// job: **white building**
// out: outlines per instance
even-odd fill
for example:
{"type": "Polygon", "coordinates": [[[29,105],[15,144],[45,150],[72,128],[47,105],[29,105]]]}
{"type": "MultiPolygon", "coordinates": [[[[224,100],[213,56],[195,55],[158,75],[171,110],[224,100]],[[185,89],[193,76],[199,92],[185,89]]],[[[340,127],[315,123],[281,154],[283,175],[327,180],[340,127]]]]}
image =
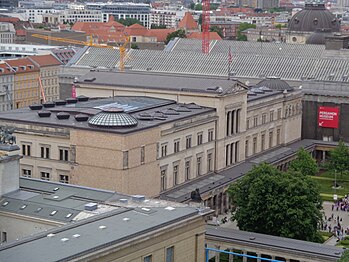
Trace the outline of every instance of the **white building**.
{"type": "Polygon", "coordinates": [[[7,44],[14,43],[15,39],[15,31],[14,27],[12,23],[7,23],[4,22],[0,23],[0,42],[1,44],[5,43],[7,44]]]}
{"type": "Polygon", "coordinates": [[[101,11],[97,10],[87,10],[73,9],[69,9],[63,11],[59,13],[59,23],[74,23],[78,21],[81,22],[103,22],[102,18],[103,18],[101,11]]]}
{"type": "Polygon", "coordinates": [[[27,9],[26,12],[26,20],[33,23],[43,23],[43,15],[48,14],[56,13],[60,11],[59,10],[53,9],[40,9],[34,8],[36,9],[27,9]]]}
{"type": "Polygon", "coordinates": [[[176,28],[176,10],[163,10],[153,9],[151,10],[150,19],[150,25],[154,25],[153,24],[158,26],[161,25],[166,25],[167,28],[176,28]]]}

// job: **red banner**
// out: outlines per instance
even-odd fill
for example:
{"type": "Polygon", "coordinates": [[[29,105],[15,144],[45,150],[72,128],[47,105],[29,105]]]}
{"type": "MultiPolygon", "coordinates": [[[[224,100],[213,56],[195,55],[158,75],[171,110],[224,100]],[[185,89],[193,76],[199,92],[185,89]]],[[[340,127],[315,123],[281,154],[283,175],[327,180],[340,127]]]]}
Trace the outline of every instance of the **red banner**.
{"type": "Polygon", "coordinates": [[[339,108],[337,107],[324,107],[320,106],[318,112],[318,125],[319,127],[338,128],[339,118],[339,108]]]}

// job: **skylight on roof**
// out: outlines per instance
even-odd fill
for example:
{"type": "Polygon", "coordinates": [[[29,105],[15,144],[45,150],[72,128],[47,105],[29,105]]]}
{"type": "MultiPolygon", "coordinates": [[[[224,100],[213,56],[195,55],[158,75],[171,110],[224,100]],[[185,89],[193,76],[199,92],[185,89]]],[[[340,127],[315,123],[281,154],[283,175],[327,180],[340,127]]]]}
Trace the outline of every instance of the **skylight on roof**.
{"type": "Polygon", "coordinates": [[[3,203],[2,206],[6,206],[10,203],[7,201],[3,203]]]}
{"type": "Polygon", "coordinates": [[[55,236],[55,234],[53,233],[51,233],[46,236],[49,238],[51,238],[55,236]]]}
{"type": "Polygon", "coordinates": [[[21,206],[20,209],[23,210],[28,206],[25,204],[21,206]]]}
{"type": "Polygon", "coordinates": [[[165,208],[165,209],[170,211],[175,210],[175,208],[170,206],[168,207],[165,208]]]}
{"type": "Polygon", "coordinates": [[[73,214],[72,213],[68,213],[65,217],[66,218],[70,218],[73,214]]]}
{"type": "Polygon", "coordinates": [[[58,212],[55,210],[51,212],[50,215],[51,216],[53,216],[58,212]]]}

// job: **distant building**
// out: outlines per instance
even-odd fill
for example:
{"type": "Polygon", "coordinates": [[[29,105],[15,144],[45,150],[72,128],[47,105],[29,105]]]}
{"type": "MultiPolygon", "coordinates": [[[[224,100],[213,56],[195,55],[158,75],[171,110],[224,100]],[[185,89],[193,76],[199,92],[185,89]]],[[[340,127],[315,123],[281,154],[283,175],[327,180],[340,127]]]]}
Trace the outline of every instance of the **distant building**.
{"type": "Polygon", "coordinates": [[[18,0],[0,0],[0,8],[14,8],[18,6],[18,0]]]}
{"type": "Polygon", "coordinates": [[[3,43],[7,44],[14,43],[15,41],[16,32],[14,28],[13,24],[9,23],[0,22],[0,43],[3,44],[3,43]]]}
{"type": "Polygon", "coordinates": [[[186,33],[194,32],[198,32],[199,31],[199,27],[198,24],[194,19],[191,13],[190,12],[186,12],[183,18],[178,24],[177,28],[180,29],[184,29],[186,33]]]}
{"type": "Polygon", "coordinates": [[[177,24],[176,17],[176,10],[165,10],[153,9],[151,10],[150,19],[150,25],[155,25],[157,26],[164,25],[168,28],[176,28],[177,24]]]}
{"type": "Polygon", "coordinates": [[[0,89],[0,111],[4,111],[13,109],[13,101],[14,81],[14,73],[12,69],[5,63],[1,63],[0,66],[0,84],[1,82],[0,89]]]}
{"type": "Polygon", "coordinates": [[[217,26],[220,30],[221,29],[223,35],[223,39],[236,39],[237,33],[238,28],[240,24],[239,22],[231,21],[211,21],[210,24],[211,27],[217,26]]]}

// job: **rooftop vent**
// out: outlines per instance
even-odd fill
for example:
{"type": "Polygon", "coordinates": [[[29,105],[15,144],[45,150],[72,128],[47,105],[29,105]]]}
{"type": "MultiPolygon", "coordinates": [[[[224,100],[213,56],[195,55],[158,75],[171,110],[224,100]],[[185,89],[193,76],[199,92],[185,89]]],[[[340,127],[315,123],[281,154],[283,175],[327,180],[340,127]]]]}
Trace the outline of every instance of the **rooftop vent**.
{"type": "Polygon", "coordinates": [[[140,113],[137,118],[137,119],[142,120],[152,120],[154,119],[153,116],[148,113],[140,113]]]}
{"type": "Polygon", "coordinates": [[[25,204],[21,206],[20,209],[23,210],[28,206],[25,204]]]}
{"type": "Polygon", "coordinates": [[[252,88],[251,91],[257,94],[264,94],[264,91],[258,88],[252,88]]]}
{"type": "Polygon", "coordinates": [[[32,110],[41,110],[43,106],[38,104],[32,104],[34,105],[30,105],[29,108],[32,110]]]}
{"type": "Polygon", "coordinates": [[[133,195],[132,198],[133,201],[137,201],[141,202],[145,200],[145,196],[143,195],[133,195]]]}
{"type": "Polygon", "coordinates": [[[40,117],[50,117],[51,113],[50,111],[38,111],[39,118],[40,117]]]}
{"type": "Polygon", "coordinates": [[[77,103],[78,100],[75,98],[67,98],[66,101],[68,104],[73,104],[77,103]]]}
{"type": "Polygon", "coordinates": [[[49,238],[51,238],[55,236],[55,234],[53,233],[51,233],[46,236],[49,238]]]}
{"type": "Polygon", "coordinates": [[[215,87],[209,87],[205,90],[210,91],[216,91],[221,87],[217,86],[215,87]]]}
{"type": "Polygon", "coordinates": [[[45,102],[47,103],[43,103],[43,107],[46,108],[51,108],[55,107],[55,103],[53,102],[45,102]]]}
{"type": "Polygon", "coordinates": [[[272,91],[269,87],[263,86],[259,87],[258,89],[263,91],[264,92],[272,92],[272,91]]]}
{"type": "Polygon", "coordinates": [[[107,227],[105,225],[101,225],[100,227],[99,225],[99,229],[105,229],[107,227]]]}
{"type": "Polygon", "coordinates": [[[188,109],[201,109],[202,107],[194,103],[190,103],[185,105],[188,109]]]}
{"type": "Polygon", "coordinates": [[[168,108],[167,110],[163,111],[163,114],[168,115],[177,115],[181,114],[172,108],[168,108]]]}
{"type": "Polygon", "coordinates": [[[120,199],[118,200],[122,203],[128,203],[128,199],[120,199]]]}
{"type": "Polygon", "coordinates": [[[124,220],[122,221],[129,221],[131,219],[127,217],[122,219],[124,220]]]}
{"type": "Polygon", "coordinates": [[[184,106],[178,106],[174,108],[175,111],[180,112],[191,112],[191,110],[184,106]]]}
{"type": "Polygon", "coordinates": [[[55,210],[51,212],[50,215],[51,216],[53,216],[59,211],[55,210]]]}
{"type": "Polygon", "coordinates": [[[73,213],[69,213],[64,217],[68,219],[69,218],[73,215],[73,213]]]}
{"type": "Polygon", "coordinates": [[[71,237],[76,238],[78,238],[82,235],[78,234],[75,234],[71,237]]]}
{"type": "Polygon", "coordinates": [[[64,112],[60,112],[58,113],[57,113],[56,117],[61,120],[65,119],[69,119],[70,115],[69,113],[64,112]]]}
{"type": "Polygon", "coordinates": [[[98,206],[98,204],[96,203],[89,203],[84,205],[84,209],[87,211],[92,211],[97,210],[98,206]]]}
{"type": "Polygon", "coordinates": [[[6,206],[10,203],[7,201],[3,203],[2,206],[6,206]]]}
{"type": "Polygon", "coordinates": [[[153,114],[154,119],[159,120],[166,120],[167,116],[162,113],[163,112],[157,111],[153,114]]]}
{"type": "Polygon", "coordinates": [[[79,114],[75,116],[75,120],[79,122],[83,122],[88,120],[89,116],[84,114],[79,114]]]}
{"type": "Polygon", "coordinates": [[[61,240],[62,242],[66,242],[69,241],[69,238],[62,238],[61,240]]]}
{"type": "Polygon", "coordinates": [[[59,190],[59,187],[57,187],[53,189],[54,192],[59,190]]]}
{"type": "Polygon", "coordinates": [[[68,103],[64,100],[58,100],[54,102],[57,106],[65,105],[68,103]]]}
{"type": "Polygon", "coordinates": [[[93,78],[88,78],[84,79],[84,82],[93,82],[97,79],[95,77],[93,78]]]}
{"type": "Polygon", "coordinates": [[[175,210],[175,208],[170,206],[168,207],[167,207],[164,209],[171,211],[175,210]]]}
{"type": "Polygon", "coordinates": [[[33,212],[38,213],[44,208],[40,207],[38,208],[33,212]]]}
{"type": "Polygon", "coordinates": [[[88,97],[81,95],[82,96],[78,96],[77,98],[79,102],[85,102],[89,100],[89,97],[88,97]]]}

